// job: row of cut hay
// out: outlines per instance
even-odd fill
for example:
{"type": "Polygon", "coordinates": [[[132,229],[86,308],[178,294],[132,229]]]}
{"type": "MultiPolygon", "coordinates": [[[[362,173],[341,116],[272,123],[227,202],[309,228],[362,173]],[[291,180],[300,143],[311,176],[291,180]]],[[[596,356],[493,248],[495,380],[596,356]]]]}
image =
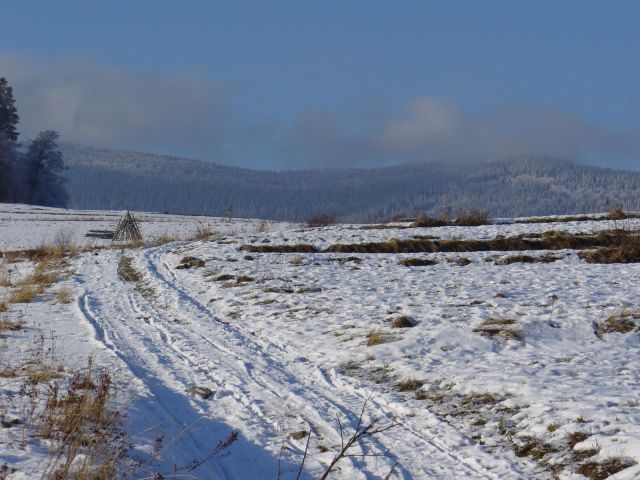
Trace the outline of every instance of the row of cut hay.
{"type": "Polygon", "coordinates": [[[402,239],[393,238],[385,242],[376,242],[345,244],[334,244],[323,250],[308,244],[276,245],[244,245],[242,249],[249,252],[263,253],[409,253],[468,252],[503,251],[554,250],[568,249],[581,250],[600,247],[616,247],[623,243],[628,233],[622,230],[611,230],[590,234],[572,234],[553,232],[542,234],[540,238],[510,237],[498,237],[486,240],[454,240],[402,239]]]}

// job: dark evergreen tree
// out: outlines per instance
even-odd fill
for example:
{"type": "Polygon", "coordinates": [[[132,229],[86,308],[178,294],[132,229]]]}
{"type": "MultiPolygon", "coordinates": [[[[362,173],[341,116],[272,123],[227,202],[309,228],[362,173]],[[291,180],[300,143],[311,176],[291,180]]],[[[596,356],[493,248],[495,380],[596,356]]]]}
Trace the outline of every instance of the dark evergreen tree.
{"type": "Polygon", "coordinates": [[[11,201],[13,196],[11,194],[13,174],[13,159],[14,151],[13,142],[11,142],[3,132],[0,132],[0,202],[7,202],[11,201]]]}
{"type": "Polygon", "coordinates": [[[18,138],[17,125],[19,122],[19,118],[13,97],[12,87],[9,86],[6,78],[0,76],[0,132],[3,132],[9,141],[16,142],[18,138]]]}
{"type": "Polygon", "coordinates": [[[30,144],[26,154],[26,177],[27,201],[32,204],[62,207],[66,207],[68,200],[68,195],[64,186],[66,179],[59,174],[64,168],[63,156],[58,147],[56,142],[59,135],[53,131],[44,131],[39,134],[30,144]]]}

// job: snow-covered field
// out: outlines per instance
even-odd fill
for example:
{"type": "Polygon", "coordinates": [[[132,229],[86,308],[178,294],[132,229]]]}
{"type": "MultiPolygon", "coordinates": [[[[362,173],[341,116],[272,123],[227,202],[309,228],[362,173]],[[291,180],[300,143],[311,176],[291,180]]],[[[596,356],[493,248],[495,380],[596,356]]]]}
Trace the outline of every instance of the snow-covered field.
{"type": "MultiPolygon", "coordinates": [[[[264,479],[295,479],[308,439],[299,432],[312,432],[301,478],[320,478],[341,445],[340,424],[348,438],[366,401],[364,421],[380,418],[381,425],[399,424],[373,437],[364,453],[357,448],[339,462],[329,478],[358,479],[385,478],[395,464],[390,479],[456,479],[585,478],[577,472],[616,461],[628,466],[611,478],[640,479],[640,431],[640,332],[595,334],[598,324],[626,309],[634,312],[640,302],[640,264],[588,265],[570,250],[552,252],[561,259],[550,263],[495,263],[518,252],[483,252],[426,254],[248,253],[242,245],[312,244],[322,249],[334,243],[360,243],[424,235],[442,238],[482,239],[547,231],[590,232],[621,226],[612,221],[547,224],[506,224],[471,227],[372,229],[341,225],[312,229],[293,224],[137,213],[147,239],[166,234],[185,239],[203,225],[217,232],[207,240],[183,240],[135,249],[101,249],[68,258],[67,275],[30,303],[12,305],[0,317],[25,320],[25,328],[0,337],[0,367],[27,356],[39,334],[67,367],[80,366],[92,354],[95,363],[113,371],[128,408],[127,428],[138,453],[149,452],[160,433],[171,446],[152,466],[160,472],[205,456],[217,442],[236,430],[240,436],[227,455],[205,463],[192,472],[193,478],[264,479]],[[117,273],[123,254],[141,278],[126,283],[117,273]],[[407,267],[398,260],[417,257],[437,261],[435,265],[407,267]],[[203,268],[176,269],[187,255],[205,261],[203,268]],[[197,385],[214,392],[206,401],[185,391],[197,385]],[[67,304],[56,302],[56,291],[68,289],[74,301],[67,304]],[[405,326],[393,327],[401,316],[405,326]]],[[[123,212],[70,211],[0,204],[0,250],[23,250],[54,240],[60,229],[71,232],[76,243],[97,244],[83,235],[89,229],[112,228],[123,212]]],[[[0,463],[18,469],[9,478],[35,478],[46,460],[45,443],[23,439],[24,428],[0,428],[0,463]]],[[[20,415],[18,378],[0,378],[0,414],[20,415]]],[[[13,284],[32,271],[31,261],[3,265],[13,284]]],[[[11,286],[0,287],[0,302],[11,286]]]]}

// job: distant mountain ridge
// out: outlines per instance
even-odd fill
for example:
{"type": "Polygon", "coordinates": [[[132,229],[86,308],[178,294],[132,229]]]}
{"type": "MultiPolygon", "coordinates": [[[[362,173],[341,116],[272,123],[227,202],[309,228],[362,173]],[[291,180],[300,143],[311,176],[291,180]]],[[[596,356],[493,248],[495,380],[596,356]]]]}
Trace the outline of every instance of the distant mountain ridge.
{"type": "Polygon", "coordinates": [[[428,163],[369,169],[330,169],[287,171],[263,171],[224,166],[206,162],[167,156],[110,150],[72,144],[63,144],[71,208],[102,209],[121,209],[215,215],[221,215],[230,204],[236,216],[289,220],[299,220],[318,213],[326,213],[350,221],[369,221],[383,219],[399,213],[409,214],[443,209],[480,208],[489,210],[493,216],[518,216],[606,211],[619,202],[630,208],[640,205],[640,173],[579,165],[564,160],[529,156],[485,163],[454,164],[428,163]]]}

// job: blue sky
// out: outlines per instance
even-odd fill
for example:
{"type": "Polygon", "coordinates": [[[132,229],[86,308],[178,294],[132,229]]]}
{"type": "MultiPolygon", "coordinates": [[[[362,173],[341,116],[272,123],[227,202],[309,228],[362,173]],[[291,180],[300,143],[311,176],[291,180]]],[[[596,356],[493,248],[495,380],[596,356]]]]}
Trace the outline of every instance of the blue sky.
{"type": "Polygon", "coordinates": [[[14,87],[25,136],[47,127],[59,130],[63,138],[80,143],[189,156],[220,163],[259,168],[304,168],[342,165],[364,167],[406,162],[489,160],[518,154],[546,154],[599,165],[640,168],[640,35],[638,2],[552,1],[322,1],[114,1],[108,2],[23,0],[3,7],[3,26],[0,30],[0,71],[14,87]]]}

